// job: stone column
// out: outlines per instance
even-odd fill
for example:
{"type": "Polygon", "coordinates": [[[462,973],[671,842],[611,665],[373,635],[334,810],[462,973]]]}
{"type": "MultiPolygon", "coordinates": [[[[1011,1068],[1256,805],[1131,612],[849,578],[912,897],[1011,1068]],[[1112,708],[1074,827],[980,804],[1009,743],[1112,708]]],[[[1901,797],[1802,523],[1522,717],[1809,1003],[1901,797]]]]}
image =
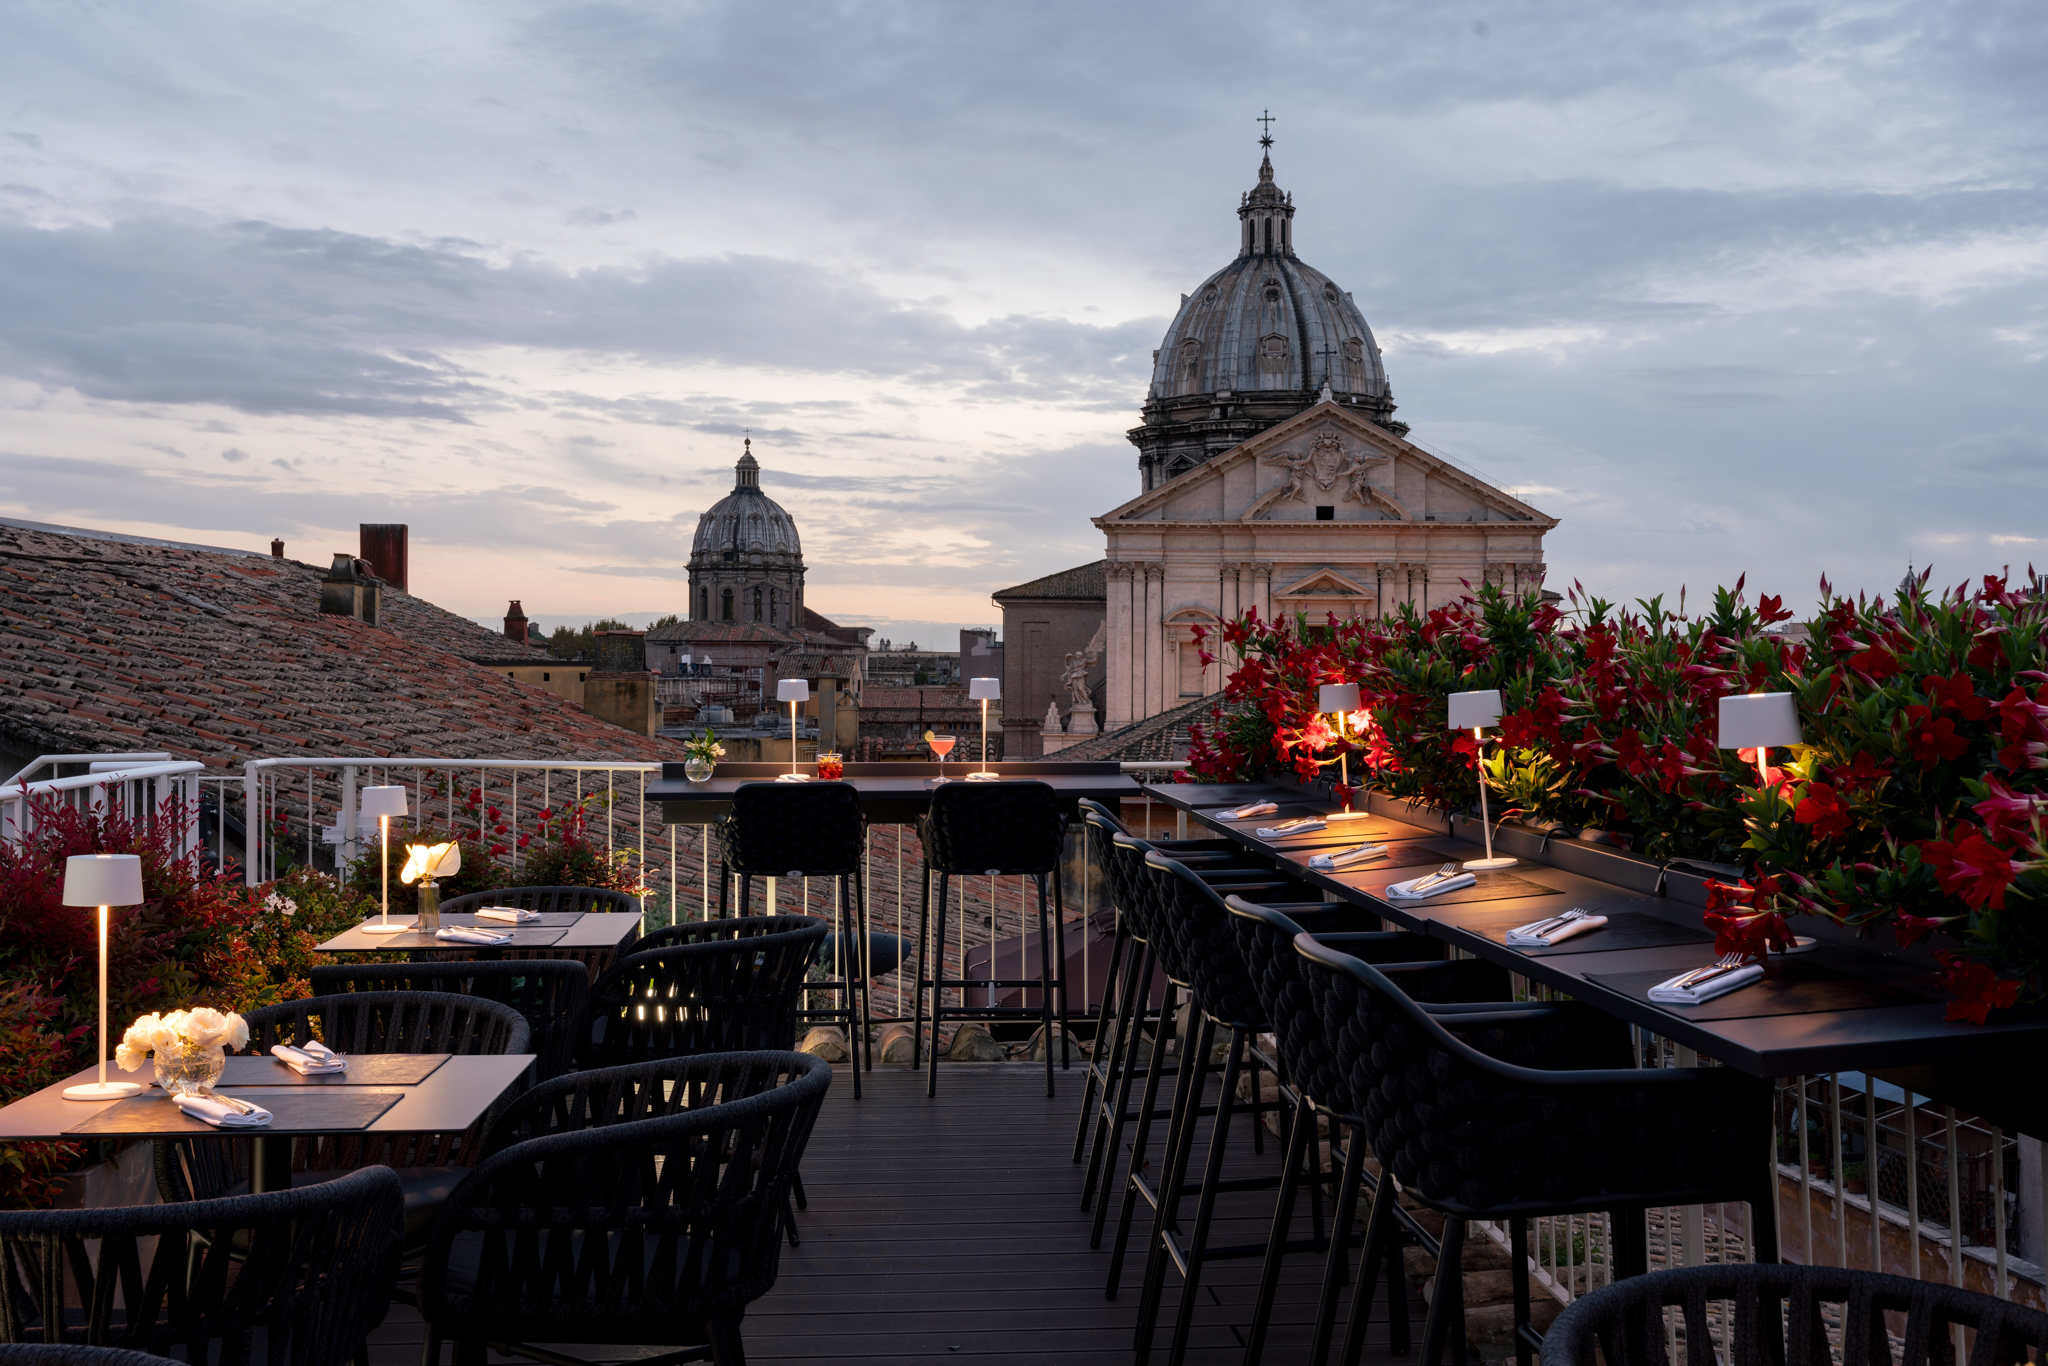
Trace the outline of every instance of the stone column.
{"type": "Polygon", "coordinates": [[[1132,565],[1128,562],[1111,561],[1107,566],[1105,652],[1107,728],[1114,729],[1131,722],[1135,664],[1131,648],[1131,597],[1132,565]]]}
{"type": "Polygon", "coordinates": [[[1158,713],[1164,692],[1165,652],[1162,626],[1164,583],[1164,566],[1156,561],[1144,564],[1143,613],[1140,624],[1147,664],[1138,719],[1143,719],[1158,713]]]}
{"type": "Polygon", "coordinates": [[[1263,619],[1270,622],[1273,616],[1274,608],[1272,593],[1272,581],[1273,563],[1265,561],[1253,561],[1250,566],[1252,573],[1252,586],[1254,598],[1263,619]]]}

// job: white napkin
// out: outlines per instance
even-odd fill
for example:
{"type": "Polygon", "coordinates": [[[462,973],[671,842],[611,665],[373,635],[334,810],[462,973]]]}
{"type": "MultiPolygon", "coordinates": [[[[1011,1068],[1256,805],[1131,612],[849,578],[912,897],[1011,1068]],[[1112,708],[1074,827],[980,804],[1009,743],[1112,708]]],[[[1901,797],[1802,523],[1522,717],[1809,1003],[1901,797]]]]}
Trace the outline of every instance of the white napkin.
{"type": "Polygon", "coordinates": [[[1539,934],[1527,933],[1532,927],[1545,923],[1540,921],[1510,931],[1505,939],[1508,947],[1550,947],[1584,933],[1604,927],[1609,921],[1605,916],[1591,915],[1567,921],[1539,934]]]}
{"type": "Polygon", "coordinates": [[[1460,872],[1419,892],[1414,890],[1415,884],[1424,881],[1428,875],[1390,885],[1386,895],[1396,899],[1425,899],[1439,894],[1476,885],[1476,878],[1473,874],[1460,872]]]}
{"type": "Polygon", "coordinates": [[[1327,822],[1322,818],[1304,817],[1284,822],[1275,827],[1257,829],[1256,834],[1262,838],[1276,838],[1309,833],[1326,828],[1327,822]]]}
{"type": "Polygon", "coordinates": [[[1277,803],[1270,801],[1260,801],[1221,813],[1221,818],[1228,820],[1242,820],[1276,813],[1278,809],[1277,803]]]}
{"type": "Polygon", "coordinates": [[[317,1041],[309,1041],[302,1049],[280,1044],[272,1047],[271,1054],[302,1075],[314,1075],[346,1072],[348,1064],[347,1059],[317,1041]]]}
{"type": "Polygon", "coordinates": [[[186,1114],[215,1127],[228,1128],[248,1128],[269,1126],[273,1119],[272,1113],[257,1106],[255,1112],[246,1114],[220,1099],[209,1096],[180,1095],[171,1096],[172,1101],[186,1114]]]}
{"type": "Polygon", "coordinates": [[[436,931],[435,937],[439,940],[484,945],[500,945],[512,943],[511,933],[464,927],[447,927],[436,931]]]}
{"type": "Polygon", "coordinates": [[[1765,976],[1762,965],[1752,963],[1710,979],[1696,986],[1676,987],[1672,984],[1687,974],[1682,973],[1650,989],[1647,994],[1650,1001],[1661,1004],[1696,1005],[1736,990],[1765,976]]]}
{"type": "Polygon", "coordinates": [[[1306,861],[1311,868],[1321,871],[1333,871],[1359,863],[1366,862],[1386,856],[1389,850],[1385,844],[1367,842],[1335,853],[1314,855],[1306,861]]]}
{"type": "Polygon", "coordinates": [[[516,923],[540,919],[540,912],[509,907],[486,907],[473,912],[477,917],[516,923]]]}

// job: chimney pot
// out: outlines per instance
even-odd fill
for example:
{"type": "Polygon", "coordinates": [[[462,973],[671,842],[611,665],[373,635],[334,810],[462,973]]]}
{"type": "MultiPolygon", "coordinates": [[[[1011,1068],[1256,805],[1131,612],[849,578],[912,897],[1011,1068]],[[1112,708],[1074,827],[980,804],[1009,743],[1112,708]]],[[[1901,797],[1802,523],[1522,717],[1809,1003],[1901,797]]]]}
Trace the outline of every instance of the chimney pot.
{"type": "Polygon", "coordinates": [[[271,545],[271,553],[272,557],[281,559],[285,557],[285,544],[281,539],[273,538],[271,545]]]}
{"type": "Polygon", "coordinates": [[[387,585],[403,592],[409,591],[409,526],[405,524],[359,524],[360,558],[368,562],[372,572],[387,585]]]}
{"type": "Polygon", "coordinates": [[[510,600],[509,607],[504,619],[503,628],[504,635],[511,640],[525,644],[529,640],[528,619],[524,613],[520,600],[510,600]]]}

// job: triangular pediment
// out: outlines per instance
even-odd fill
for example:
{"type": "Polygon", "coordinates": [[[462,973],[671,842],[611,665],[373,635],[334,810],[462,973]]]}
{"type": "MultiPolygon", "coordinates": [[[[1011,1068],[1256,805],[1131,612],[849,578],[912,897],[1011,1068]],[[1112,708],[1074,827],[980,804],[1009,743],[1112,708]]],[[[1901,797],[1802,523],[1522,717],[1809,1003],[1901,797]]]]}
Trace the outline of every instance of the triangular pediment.
{"type": "Polygon", "coordinates": [[[1374,591],[1347,575],[1327,566],[1310,572],[1285,588],[1275,588],[1274,599],[1282,601],[1299,598],[1339,595],[1373,597],[1374,591]]]}
{"type": "Polygon", "coordinates": [[[1096,519],[1097,525],[1151,521],[1174,523],[1304,523],[1325,526],[1366,523],[1519,523],[1540,531],[1555,525],[1555,520],[1472,474],[1381,427],[1334,400],[1324,400],[1096,519]]]}

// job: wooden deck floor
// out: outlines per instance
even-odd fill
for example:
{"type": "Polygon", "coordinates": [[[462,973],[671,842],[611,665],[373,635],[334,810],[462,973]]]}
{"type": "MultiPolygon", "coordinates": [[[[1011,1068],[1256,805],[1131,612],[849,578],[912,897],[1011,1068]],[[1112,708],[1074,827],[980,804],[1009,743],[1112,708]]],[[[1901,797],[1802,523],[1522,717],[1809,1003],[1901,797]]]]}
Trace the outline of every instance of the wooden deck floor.
{"type": "MultiPolygon", "coordinates": [[[[828,1098],[803,1166],[810,1207],[800,1218],[803,1245],[784,1251],[778,1284],[750,1311],[743,1330],[750,1362],[884,1363],[972,1362],[979,1366],[1129,1362],[1148,1219],[1141,1217],[1117,1300],[1102,1295],[1110,1250],[1087,1247],[1090,1218],[1078,1205],[1084,1169],[1069,1161],[1080,1093],[1079,1070],[1061,1074],[1058,1097],[1044,1097],[1042,1071],[1015,1063],[942,1067],[938,1098],[925,1099],[922,1074],[881,1068],[863,1077],[865,1097],[855,1103],[843,1069],[828,1098]]],[[[1188,1361],[1204,1366],[1240,1363],[1258,1262],[1215,1263],[1205,1274],[1188,1361]]],[[[1290,1257],[1266,1361],[1282,1366],[1305,1358],[1321,1258],[1290,1257]]],[[[1272,1192],[1227,1196],[1211,1246],[1265,1241],[1272,1192]]],[[[372,1342],[376,1366],[414,1366],[420,1355],[420,1324],[410,1310],[397,1307],[372,1342]]],[[[1277,1169],[1278,1142],[1255,1158],[1242,1122],[1233,1136],[1231,1175],[1277,1169]]],[[[1178,1277],[1170,1272],[1154,1360],[1163,1363],[1178,1297],[1178,1277]]],[[[1367,1361],[1393,1363],[1383,1326],[1374,1327],[1367,1361]]],[[[1419,1336],[1420,1301],[1410,1305],[1419,1336]]]]}

